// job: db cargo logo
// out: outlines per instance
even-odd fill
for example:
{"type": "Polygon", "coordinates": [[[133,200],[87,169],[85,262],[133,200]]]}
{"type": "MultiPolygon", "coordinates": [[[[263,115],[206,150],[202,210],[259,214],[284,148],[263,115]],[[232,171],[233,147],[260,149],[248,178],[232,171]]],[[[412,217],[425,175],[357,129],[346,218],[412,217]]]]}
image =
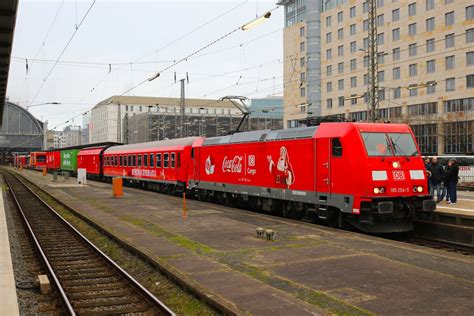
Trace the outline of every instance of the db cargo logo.
{"type": "Polygon", "coordinates": [[[397,171],[393,171],[393,176],[394,180],[399,181],[404,181],[405,179],[405,175],[404,171],[400,170],[395,170],[397,171]]]}
{"type": "Polygon", "coordinates": [[[222,165],[222,170],[225,174],[225,172],[236,173],[242,173],[243,165],[243,156],[236,156],[232,159],[228,159],[225,155],[222,165]]]}

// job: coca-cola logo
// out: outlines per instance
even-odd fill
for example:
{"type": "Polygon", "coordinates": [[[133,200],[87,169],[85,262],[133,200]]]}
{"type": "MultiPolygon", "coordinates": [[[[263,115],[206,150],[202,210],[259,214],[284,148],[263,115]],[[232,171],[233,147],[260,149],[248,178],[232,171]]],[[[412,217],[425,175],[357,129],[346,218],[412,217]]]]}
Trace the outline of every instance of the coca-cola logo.
{"type": "Polygon", "coordinates": [[[226,155],[223,160],[222,166],[222,170],[225,174],[225,172],[238,173],[242,173],[243,165],[242,166],[243,156],[235,156],[231,159],[228,159],[226,155]]]}

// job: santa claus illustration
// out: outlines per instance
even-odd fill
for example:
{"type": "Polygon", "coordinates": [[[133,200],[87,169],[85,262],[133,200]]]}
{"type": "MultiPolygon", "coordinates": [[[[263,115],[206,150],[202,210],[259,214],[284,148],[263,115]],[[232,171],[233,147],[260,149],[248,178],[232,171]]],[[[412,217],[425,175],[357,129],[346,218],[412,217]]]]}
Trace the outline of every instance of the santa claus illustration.
{"type": "Polygon", "coordinates": [[[275,178],[275,183],[284,185],[288,188],[295,182],[295,178],[292,166],[289,160],[289,156],[286,147],[282,146],[280,149],[280,156],[276,164],[274,162],[270,154],[266,157],[269,163],[269,171],[275,178]]]}

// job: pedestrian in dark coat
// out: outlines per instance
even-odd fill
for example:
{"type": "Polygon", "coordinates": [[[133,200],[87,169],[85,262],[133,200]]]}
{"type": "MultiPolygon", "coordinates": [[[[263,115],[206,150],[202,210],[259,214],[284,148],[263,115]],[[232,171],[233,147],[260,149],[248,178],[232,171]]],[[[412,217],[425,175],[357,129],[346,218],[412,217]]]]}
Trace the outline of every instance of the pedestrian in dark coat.
{"type": "Polygon", "coordinates": [[[433,157],[431,163],[429,171],[430,171],[431,175],[430,180],[431,178],[431,189],[430,193],[434,198],[435,194],[435,190],[436,192],[437,202],[440,202],[443,198],[443,192],[444,194],[443,186],[442,182],[444,178],[444,170],[440,163],[438,161],[437,157],[433,157]]]}
{"type": "Polygon", "coordinates": [[[457,188],[459,172],[459,168],[455,160],[451,159],[448,163],[448,167],[449,167],[445,177],[447,185],[450,202],[449,200],[448,204],[456,204],[457,202],[457,188]]]}

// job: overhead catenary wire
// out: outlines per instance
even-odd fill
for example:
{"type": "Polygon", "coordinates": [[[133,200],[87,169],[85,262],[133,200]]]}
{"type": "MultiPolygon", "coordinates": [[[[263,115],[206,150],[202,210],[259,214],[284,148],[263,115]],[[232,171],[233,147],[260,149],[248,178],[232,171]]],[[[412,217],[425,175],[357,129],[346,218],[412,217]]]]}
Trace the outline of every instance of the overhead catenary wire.
{"type": "Polygon", "coordinates": [[[34,103],[34,102],[42,90],[46,83],[48,79],[54,70],[56,66],[75,36],[78,31],[96,3],[96,0],[93,0],[93,1],[77,26],[64,47],[57,58],[55,62],[44,79],[38,90],[29,104],[34,103]]]}

